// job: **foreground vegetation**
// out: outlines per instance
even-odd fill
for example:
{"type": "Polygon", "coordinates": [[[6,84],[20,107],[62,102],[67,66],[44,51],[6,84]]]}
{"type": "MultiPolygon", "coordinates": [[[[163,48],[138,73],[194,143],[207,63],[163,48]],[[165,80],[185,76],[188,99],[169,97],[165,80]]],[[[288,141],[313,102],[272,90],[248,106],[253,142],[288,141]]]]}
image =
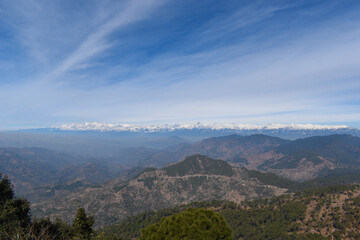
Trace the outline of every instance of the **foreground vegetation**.
{"type": "Polygon", "coordinates": [[[0,239],[24,239],[28,240],[47,239],[59,240],[66,239],[104,239],[171,239],[162,235],[166,233],[174,239],[202,239],[198,236],[204,236],[225,239],[290,239],[360,239],[360,187],[356,185],[347,185],[326,187],[313,190],[307,190],[294,194],[289,194],[278,197],[248,201],[237,204],[231,202],[214,200],[205,202],[196,202],[189,204],[157,211],[149,211],[129,218],[119,224],[107,227],[99,231],[93,231],[94,217],[86,215],[84,209],[79,208],[71,225],[59,219],[52,221],[48,218],[42,219],[30,219],[30,203],[25,199],[15,197],[9,178],[0,176],[0,239]]]}
{"type": "Polygon", "coordinates": [[[210,210],[190,208],[185,211],[175,214],[171,216],[162,218],[159,222],[151,225],[142,230],[141,233],[140,240],[157,240],[170,239],[177,240],[175,239],[192,240],[194,239],[199,240],[233,240],[233,234],[231,229],[226,222],[223,216],[210,210]]]}
{"type": "Polygon", "coordinates": [[[30,217],[30,204],[26,199],[20,198],[16,198],[15,196],[9,180],[6,176],[2,178],[1,172],[0,175],[0,239],[3,240],[19,239],[30,240],[50,240],[76,239],[80,240],[93,239],[101,236],[94,232],[92,228],[94,221],[93,216],[87,216],[83,208],[79,208],[72,225],[68,224],[60,219],[51,222],[49,218],[43,219],[38,219],[32,220],[30,217]]]}
{"type": "Polygon", "coordinates": [[[330,187],[267,199],[245,202],[239,205],[230,202],[220,201],[199,202],[153,212],[147,212],[131,217],[117,225],[111,226],[105,229],[108,234],[119,239],[127,239],[138,238],[142,229],[160,221],[164,217],[170,216],[176,213],[181,212],[189,208],[200,208],[211,209],[222,215],[233,230],[235,239],[312,239],[360,239],[360,190],[358,185],[344,185],[330,187]]]}

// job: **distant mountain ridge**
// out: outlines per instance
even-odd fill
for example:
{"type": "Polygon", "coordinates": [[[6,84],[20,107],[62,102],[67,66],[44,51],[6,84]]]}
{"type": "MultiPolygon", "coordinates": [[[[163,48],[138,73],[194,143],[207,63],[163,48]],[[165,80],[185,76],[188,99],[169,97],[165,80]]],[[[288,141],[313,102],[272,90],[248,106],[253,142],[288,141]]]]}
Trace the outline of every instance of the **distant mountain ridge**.
{"type": "Polygon", "coordinates": [[[349,170],[360,169],[360,138],[344,134],[338,134],[327,136],[323,136],[309,137],[292,141],[260,134],[245,136],[234,135],[219,137],[208,138],[193,144],[181,144],[174,148],[178,153],[182,153],[184,156],[194,154],[202,154],[212,158],[225,160],[234,166],[243,167],[254,170],[260,170],[274,173],[298,181],[308,180],[319,176],[323,176],[337,169],[349,170]]]}
{"type": "Polygon", "coordinates": [[[120,174],[113,169],[111,169],[103,163],[98,162],[93,159],[89,159],[78,155],[54,151],[41,148],[0,148],[0,172],[9,176],[13,183],[17,194],[25,194],[32,191],[36,188],[47,185],[60,184],[64,184],[75,181],[81,181],[85,183],[91,183],[102,182],[120,174]]]}
{"type": "Polygon", "coordinates": [[[300,152],[305,152],[314,153],[323,156],[327,158],[336,159],[341,159],[341,163],[349,166],[356,165],[358,166],[360,163],[360,138],[349,135],[343,135],[335,134],[337,135],[325,136],[320,136],[312,137],[304,139],[299,139],[280,146],[275,149],[276,152],[280,152],[284,154],[297,154],[300,152]]]}
{"type": "Polygon", "coordinates": [[[274,148],[272,151],[275,157],[267,160],[256,168],[259,169],[273,172],[286,177],[297,180],[305,180],[330,173],[337,169],[341,169],[350,171],[356,169],[360,169],[360,138],[349,135],[338,135],[324,136],[319,136],[300,139],[286,143],[274,148]]]}
{"type": "Polygon", "coordinates": [[[237,163],[244,163],[245,165],[252,164],[253,161],[252,156],[261,154],[267,152],[275,147],[279,146],[282,144],[289,142],[289,140],[286,140],[276,137],[269,136],[261,134],[254,135],[247,136],[233,135],[208,138],[201,141],[197,142],[182,149],[185,155],[189,155],[197,153],[209,156],[213,158],[217,158],[225,160],[230,162],[237,163]]]}
{"type": "Polygon", "coordinates": [[[116,124],[96,122],[87,123],[73,123],[49,128],[21,130],[23,131],[44,132],[83,132],[96,132],[118,134],[122,135],[147,134],[172,136],[187,137],[206,137],[236,134],[244,135],[263,134],[293,139],[303,137],[321,135],[344,134],[350,134],[356,136],[360,136],[360,130],[344,125],[327,125],[305,124],[276,124],[262,125],[231,123],[218,123],[208,124],[204,123],[188,124],[167,124],[151,125],[129,124],[116,124]]]}

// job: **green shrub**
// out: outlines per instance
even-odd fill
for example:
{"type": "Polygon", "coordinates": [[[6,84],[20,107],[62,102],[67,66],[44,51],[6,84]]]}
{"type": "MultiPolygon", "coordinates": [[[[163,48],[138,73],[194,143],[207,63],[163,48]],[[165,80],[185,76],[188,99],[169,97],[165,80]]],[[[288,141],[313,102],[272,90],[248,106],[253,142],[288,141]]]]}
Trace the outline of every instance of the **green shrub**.
{"type": "Polygon", "coordinates": [[[220,239],[229,240],[233,240],[233,234],[225,219],[220,215],[211,210],[199,209],[192,208],[168,217],[163,218],[157,223],[149,226],[141,231],[141,235],[140,240],[154,240],[167,239],[171,240],[180,239],[188,240],[192,239],[201,240],[216,240],[220,239]]]}

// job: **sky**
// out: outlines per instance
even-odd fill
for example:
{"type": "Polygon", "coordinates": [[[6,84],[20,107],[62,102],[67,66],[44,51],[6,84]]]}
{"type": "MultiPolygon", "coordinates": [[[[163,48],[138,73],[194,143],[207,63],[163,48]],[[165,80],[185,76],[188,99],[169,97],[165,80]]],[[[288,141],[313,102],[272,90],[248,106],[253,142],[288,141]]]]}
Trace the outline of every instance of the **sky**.
{"type": "Polygon", "coordinates": [[[257,124],[284,123],[343,124],[360,128],[360,1],[354,0],[262,1],[229,0],[225,1],[211,0],[115,0],[72,0],[0,0],[0,129],[12,129],[56,126],[69,123],[95,122],[147,124],[209,122],[231,122],[257,124]]]}

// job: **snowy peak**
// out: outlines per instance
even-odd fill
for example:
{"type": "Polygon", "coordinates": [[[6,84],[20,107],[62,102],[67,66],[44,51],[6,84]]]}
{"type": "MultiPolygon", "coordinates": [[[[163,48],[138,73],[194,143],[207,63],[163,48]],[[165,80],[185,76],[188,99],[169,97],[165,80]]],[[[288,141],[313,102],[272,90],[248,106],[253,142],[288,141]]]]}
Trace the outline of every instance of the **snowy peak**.
{"type": "Polygon", "coordinates": [[[204,123],[190,124],[177,124],[171,125],[167,124],[157,125],[150,125],[128,124],[118,124],[95,122],[91,123],[87,122],[78,124],[79,123],[64,124],[58,127],[55,127],[55,129],[66,131],[98,131],[105,132],[109,131],[128,132],[168,132],[186,130],[223,130],[248,131],[255,130],[259,131],[280,130],[333,130],[352,129],[345,125],[325,125],[303,124],[280,124],[258,125],[250,124],[228,123],[218,123],[208,124],[204,123]]]}

